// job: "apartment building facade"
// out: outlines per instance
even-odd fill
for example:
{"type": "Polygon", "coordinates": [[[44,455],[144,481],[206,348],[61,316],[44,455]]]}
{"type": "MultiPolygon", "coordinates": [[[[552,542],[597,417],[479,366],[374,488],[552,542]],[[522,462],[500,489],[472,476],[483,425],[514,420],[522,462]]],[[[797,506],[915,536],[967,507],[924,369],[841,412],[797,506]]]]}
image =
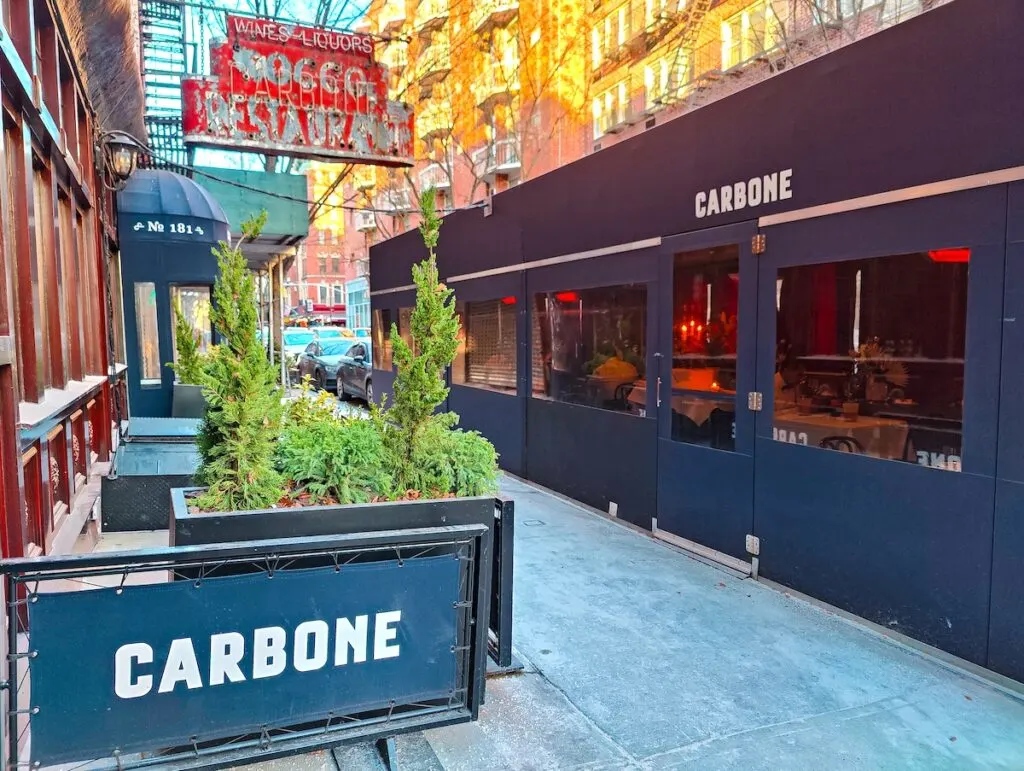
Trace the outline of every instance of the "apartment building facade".
{"type": "Polygon", "coordinates": [[[312,163],[307,174],[307,192],[309,200],[321,203],[312,209],[308,239],[298,247],[298,253],[285,278],[286,300],[288,308],[300,313],[316,308],[322,310],[329,308],[334,321],[345,319],[346,285],[366,272],[365,246],[359,242],[363,239],[347,239],[346,235],[352,230],[351,218],[344,208],[344,198],[336,180],[349,174],[351,167],[341,164],[312,163]]]}

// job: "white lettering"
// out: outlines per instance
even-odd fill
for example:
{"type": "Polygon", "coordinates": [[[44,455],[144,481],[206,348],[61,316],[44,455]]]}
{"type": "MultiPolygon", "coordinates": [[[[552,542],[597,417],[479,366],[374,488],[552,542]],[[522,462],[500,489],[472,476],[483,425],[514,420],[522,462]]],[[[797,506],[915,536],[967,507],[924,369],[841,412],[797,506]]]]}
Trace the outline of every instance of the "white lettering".
{"type": "Polygon", "coordinates": [[[761,184],[761,180],[758,176],[749,180],[747,184],[747,193],[748,205],[752,207],[760,205],[762,192],[761,184]]]}
{"type": "Polygon", "coordinates": [[[318,670],[326,664],[328,656],[328,646],[329,628],[326,622],[319,620],[302,622],[295,628],[293,652],[294,659],[293,664],[296,671],[305,672],[318,670]],[[310,656],[310,638],[312,638],[312,653],[310,656]]]}
{"type": "Polygon", "coordinates": [[[375,619],[374,644],[374,660],[397,657],[400,655],[400,647],[397,643],[389,645],[389,643],[397,637],[397,629],[391,628],[390,625],[399,623],[401,619],[401,610],[377,613],[375,619]]]}
{"type": "Polygon", "coordinates": [[[735,207],[737,210],[745,208],[747,204],[746,197],[746,186],[744,182],[738,182],[734,184],[733,191],[733,198],[735,207]]]}
{"type": "Polygon", "coordinates": [[[703,218],[706,214],[706,210],[707,194],[702,191],[696,194],[695,199],[695,212],[697,218],[703,218]]]}
{"type": "Polygon", "coordinates": [[[159,693],[173,692],[178,682],[185,682],[188,689],[202,688],[202,680],[192,640],[188,638],[172,640],[158,690],[159,693]]]}
{"type": "Polygon", "coordinates": [[[348,664],[348,653],[350,646],[353,653],[352,659],[353,663],[361,663],[367,661],[368,615],[360,615],[355,617],[355,625],[348,618],[338,618],[336,622],[335,658],[334,662],[335,666],[342,666],[348,664]]]}
{"type": "Polygon", "coordinates": [[[696,193],[694,199],[694,211],[697,218],[702,218],[715,214],[739,211],[748,208],[793,198],[792,181],[793,169],[786,169],[751,178],[746,181],[740,181],[696,193]]]}
{"type": "Polygon", "coordinates": [[[725,186],[720,189],[721,211],[723,212],[733,211],[732,200],[732,188],[729,186],[725,186]]]}
{"type": "Polygon", "coordinates": [[[254,632],[253,665],[252,679],[258,679],[272,677],[279,675],[285,670],[287,659],[285,648],[287,637],[285,630],[280,627],[257,628],[254,632]]]}
{"type": "Polygon", "coordinates": [[[709,193],[709,199],[707,209],[707,215],[717,214],[720,212],[717,191],[713,188],[709,193]]]}
{"type": "Polygon", "coordinates": [[[780,200],[790,199],[792,196],[791,183],[792,173],[792,169],[787,169],[780,172],[779,181],[780,179],[780,200]]]}
{"type": "Polygon", "coordinates": [[[122,699],[139,698],[149,693],[152,687],[153,679],[152,675],[140,675],[133,680],[133,674],[132,669],[134,664],[151,664],[153,660],[153,648],[146,643],[131,643],[122,646],[115,652],[115,694],[122,699]]]}
{"type": "Polygon", "coordinates": [[[210,641],[209,685],[214,686],[224,684],[225,678],[230,682],[240,682],[246,680],[239,665],[244,655],[245,643],[243,636],[236,632],[230,632],[212,635],[210,641]]]}

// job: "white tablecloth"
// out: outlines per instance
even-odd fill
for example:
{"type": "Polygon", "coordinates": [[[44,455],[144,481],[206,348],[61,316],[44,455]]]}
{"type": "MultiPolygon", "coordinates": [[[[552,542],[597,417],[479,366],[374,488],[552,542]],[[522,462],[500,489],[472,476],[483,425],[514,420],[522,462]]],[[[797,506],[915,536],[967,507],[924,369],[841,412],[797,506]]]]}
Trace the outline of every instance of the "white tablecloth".
{"type": "Polygon", "coordinates": [[[773,422],[773,436],[778,441],[815,446],[828,437],[849,437],[855,439],[864,449],[864,454],[886,459],[903,459],[907,449],[908,424],[904,421],[886,418],[859,416],[856,421],[848,421],[836,416],[824,413],[801,415],[793,408],[776,411],[773,422]]]}

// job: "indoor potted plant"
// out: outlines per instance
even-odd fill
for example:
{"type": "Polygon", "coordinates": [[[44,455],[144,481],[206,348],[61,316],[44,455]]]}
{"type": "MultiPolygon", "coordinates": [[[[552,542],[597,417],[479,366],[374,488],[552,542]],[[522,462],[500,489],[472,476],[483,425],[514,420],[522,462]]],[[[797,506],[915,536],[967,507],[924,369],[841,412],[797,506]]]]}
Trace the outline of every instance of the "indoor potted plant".
{"type": "MultiPolygon", "coordinates": [[[[492,445],[478,433],[456,430],[457,414],[435,412],[448,396],[443,376],[457,351],[459,325],[452,291],[439,282],[435,254],[440,223],[431,189],[421,197],[422,233],[428,257],[412,269],[417,301],[411,316],[411,345],[392,326],[391,339],[397,371],[392,402],[387,408],[372,407],[369,419],[339,416],[332,398],[305,393],[286,403],[258,337],[253,279],[237,244],[221,243],[215,250],[221,270],[214,291],[213,321],[221,343],[211,352],[200,376],[208,404],[197,440],[201,461],[196,480],[203,488],[171,490],[171,544],[186,545],[266,538],[325,535],[470,523],[493,524],[498,474],[497,457],[492,445]]],[[[263,217],[244,223],[242,239],[258,236],[263,217]]]]}

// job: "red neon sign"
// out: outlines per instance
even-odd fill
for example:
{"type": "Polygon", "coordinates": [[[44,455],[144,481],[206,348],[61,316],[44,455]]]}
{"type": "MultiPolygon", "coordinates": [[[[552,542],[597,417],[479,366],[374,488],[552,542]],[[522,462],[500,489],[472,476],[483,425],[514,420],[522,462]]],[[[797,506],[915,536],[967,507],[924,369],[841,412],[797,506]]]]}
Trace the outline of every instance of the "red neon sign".
{"type": "Polygon", "coordinates": [[[190,77],[182,79],[184,140],[192,144],[338,161],[343,160],[379,165],[409,166],[413,164],[413,115],[409,105],[387,100],[386,68],[373,61],[374,41],[367,35],[345,33],[227,15],[228,40],[210,47],[212,77],[190,77]]]}
{"type": "Polygon", "coordinates": [[[576,302],[579,298],[576,292],[568,291],[564,292],[559,292],[555,293],[555,300],[562,302],[576,302]]]}

